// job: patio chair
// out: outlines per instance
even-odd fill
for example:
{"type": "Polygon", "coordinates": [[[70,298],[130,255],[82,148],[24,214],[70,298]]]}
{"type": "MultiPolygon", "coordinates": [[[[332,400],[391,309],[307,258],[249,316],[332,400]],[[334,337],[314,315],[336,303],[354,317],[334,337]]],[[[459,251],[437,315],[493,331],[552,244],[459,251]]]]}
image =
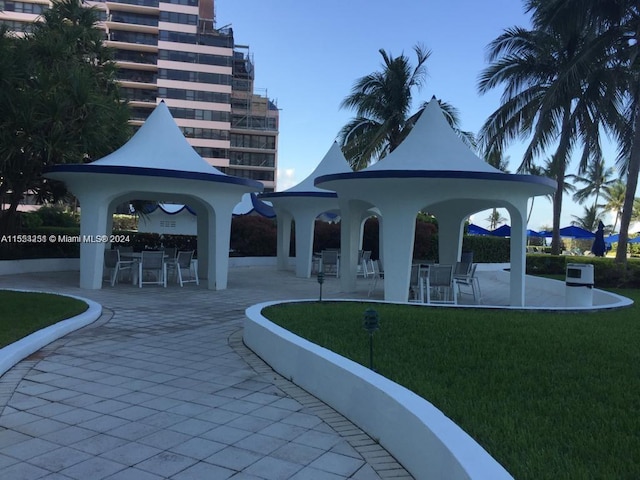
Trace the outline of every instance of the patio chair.
{"type": "Polygon", "coordinates": [[[409,302],[415,302],[424,303],[424,284],[425,278],[428,274],[431,265],[413,264],[411,268],[409,294],[409,302]]]}
{"type": "Polygon", "coordinates": [[[433,303],[450,303],[457,304],[457,297],[454,292],[453,265],[439,264],[429,266],[429,273],[425,278],[425,288],[428,304],[433,303]]]}
{"type": "Polygon", "coordinates": [[[112,287],[116,284],[121,273],[127,271],[131,274],[135,265],[137,262],[134,260],[128,260],[124,261],[120,259],[120,250],[104,250],[104,266],[109,272],[110,276],[109,281],[112,287]]]}
{"type": "Polygon", "coordinates": [[[473,264],[469,274],[465,276],[456,276],[454,279],[454,287],[459,295],[472,295],[474,303],[481,303],[482,301],[480,286],[478,278],[476,276],[476,272],[477,264],[473,264]]]}
{"type": "Polygon", "coordinates": [[[329,249],[321,251],[321,271],[325,273],[325,275],[328,273],[334,273],[337,278],[339,275],[339,250],[334,250],[329,249]]]}
{"type": "Polygon", "coordinates": [[[161,251],[142,251],[141,260],[138,266],[139,267],[138,278],[139,287],[142,288],[142,284],[154,284],[161,285],[166,288],[167,266],[164,261],[165,253],[161,251]],[[151,275],[153,280],[145,280],[145,272],[148,279],[151,275]]]}
{"type": "Polygon", "coordinates": [[[174,265],[177,281],[182,288],[184,283],[194,282],[199,286],[199,280],[195,262],[193,258],[194,252],[193,250],[189,251],[182,251],[178,252],[174,265]]]}
{"type": "Polygon", "coordinates": [[[358,273],[362,275],[364,278],[368,278],[373,272],[373,262],[371,259],[371,251],[362,251],[359,256],[359,260],[358,273]]]}
{"type": "Polygon", "coordinates": [[[368,294],[369,298],[375,290],[377,283],[379,279],[384,279],[384,271],[382,262],[379,258],[378,260],[372,262],[372,266],[373,268],[372,273],[372,277],[369,288],[368,294]]]}

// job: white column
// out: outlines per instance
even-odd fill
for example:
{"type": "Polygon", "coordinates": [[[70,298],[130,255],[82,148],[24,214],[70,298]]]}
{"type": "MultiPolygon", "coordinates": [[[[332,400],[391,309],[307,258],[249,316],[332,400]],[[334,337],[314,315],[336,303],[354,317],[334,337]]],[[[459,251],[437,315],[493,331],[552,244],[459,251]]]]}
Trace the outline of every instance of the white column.
{"type": "Polygon", "coordinates": [[[416,209],[401,207],[391,206],[380,207],[385,221],[381,225],[382,250],[384,261],[384,297],[386,301],[401,302],[407,302],[410,283],[410,277],[415,235],[416,209]]]}
{"type": "Polygon", "coordinates": [[[292,217],[290,213],[281,209],[276,209],[277,229],[277,270],[286,270],[288,267],[288,263],[290,247],[291,231],[291,225],[292,217]]]}
{"type": "Polygon", "coordinates": [[[306,212],[303,214],[297,214],[294,219],[295,223],[296,264],[296,276],[300,278],[310,278],[311,274],[311,265],[313,253],[313,241],[316,215],[310,212],[306,212]]]}
{"type": "MultiPolygon", "coordinates": [[[[78,197],[81,207],[81,225],[80,232],[81,238],[96,238],[97,235],[105,235],[107,232],[107,220],[109,208],[109,202],[105,196],[93,194],[79,194],[78,197]]],[[[82,242],[80,246],[80,288],[87,289],[98,289],[102,288],[102,279],[104,263],[104,254],[105,244],[101,242],[82,242]]]]}
{"type": "Polygon", "coordinates": [[[454,214],[442,214],[437,217],[438,221],[438,241],[439,263],[446,264],[450,264],[454,265],[460,258],[462,247],[464,217],[461,218],[454,214]]]}
{"type": "Polygon", "coordinates": [[[197,254],[198,276],[200,280],[206,279],[207,288],[211,290],[215,289],[215,284],[213,276],[209,267],[209,256],[211,239],[215,237],[215,232],[213,224],[213,209],[209,206],[197,205],[193,203],[189,206],[196,212],[197,230],[197,254]]]}
{"type": "Polygon", "coordinates": [[[525,306],[525,284],[526,262],[526,200],[521,202],[516,207],[508,207],[511,220],[510,259],[510,306],[525,306]]]}
{"type": "Polygon", "coordinates": [[[215,210],[212,225],[215,236],[209,243],[209,257],[208,261],[209,269],[209,274],[208,289],[223,290],[227,288],[229,257],[230,237],[232,214],[233,209],[239,200],[231,201],[225,198],[224,200],[216,199],[215,210]]]}

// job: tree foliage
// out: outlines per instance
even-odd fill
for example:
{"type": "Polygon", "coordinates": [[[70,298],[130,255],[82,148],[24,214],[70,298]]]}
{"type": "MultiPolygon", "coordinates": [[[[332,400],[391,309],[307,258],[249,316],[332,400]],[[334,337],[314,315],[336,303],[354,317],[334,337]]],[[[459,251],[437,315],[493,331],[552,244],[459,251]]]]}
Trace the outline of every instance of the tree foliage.
{"type": "Polygon", "coordinates": [[[35,193],[42,200],[55,201],[67,192],[62,185],[42,178],[43,169],[54,164],[88,162],[104,156],[122,145],[129,137],[129,107],[121,98],[115,79],[115,69],[110,50],[103,45],[104,32],[95,26],[98,19],[96,11],[83,7],[79,0],[55,0],[52,8],[43,14],[43,22],[35,23],[33,32],[22,37],[14,36],[6,30],[0,31],[0,195],[10,207],[0,213],[0,229],[5,232],[15,229],[15,211],[25,192],[35,193]]]}
{"type": "MultiPolygon", "coordinates": [[[[414,48],[417,63],[413,66],[410,58],[403,54],[396,57],[382,49],[378,50],[383,58],[382,69],[356,80],[351,92],[342,102],[341,107],[355,111],[356,116],[345,125],[339,133],[339,140],[345,156],[353,168],[357,170],[365,168],[374,162],[380,160],[397,148],[408,134],[424,108],[426,101],[415,114],[411,114],[413,95],[414,90],[420,90],[424,83],[426,75],[426,64],[431,52],[417,44],[414,48]]],[[[459,130],[459,118],[457,110],[446,102],[438,101],[447,120],[467,144],[475,146],[474,134],[459,130]]]]}

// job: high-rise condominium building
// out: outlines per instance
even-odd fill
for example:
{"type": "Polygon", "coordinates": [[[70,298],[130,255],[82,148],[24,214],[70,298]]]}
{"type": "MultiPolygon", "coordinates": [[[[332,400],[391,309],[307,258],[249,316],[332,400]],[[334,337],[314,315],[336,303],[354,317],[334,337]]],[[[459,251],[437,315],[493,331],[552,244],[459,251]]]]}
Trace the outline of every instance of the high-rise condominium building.
{"type": "MultiPolygon", "coordinates": [[[[108,0],[103,2],[87,1],[87,5],[99,10],[101,17],[100,25],[105,31],[107,45],[115,49],[115,59],[119,67],[118,75],[123,93],[129,100],[132,108],[131,124],[140,126],[158,102],[164,99],[176,121],[195,150],[212,165],[229,174],[258,180],[264,183],[266,191],[274,191],[276,183],[279,112],[275,104],[265,95],[255,94],[253,60],[248,47],[236,44],[231,27],[216,28],[213,0],[108,0]]],[[[41,13],[52,5],[49,0],[0,0],[0,22],[16,32],[28,32],[41,13]]]]}

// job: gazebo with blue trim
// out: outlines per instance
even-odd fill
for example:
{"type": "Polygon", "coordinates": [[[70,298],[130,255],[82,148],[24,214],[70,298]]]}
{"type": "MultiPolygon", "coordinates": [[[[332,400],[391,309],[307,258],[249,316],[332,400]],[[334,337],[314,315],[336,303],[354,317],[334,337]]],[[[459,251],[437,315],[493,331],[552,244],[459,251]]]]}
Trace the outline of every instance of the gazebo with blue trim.
{"type": "MultiPolygon", "coordinates": [[[[263,185],[256,181],[224,174],[203,160],[187,141],[172,117],[166,104],[162,100],[135,135],[123,146],[106,157],[90,163],[56,165],[45,172],[46,177],[62,181],[79,200],[81,209],[81,238],[97,238],[112,232],[112,216],[117,205],[133,199],[188,204],[198,216],[198,266],[200,278],[206,278],[208,289],[222,290],[227,287],[229,245],[232,211],[245,193],[262,191],[263,185]]],[[[80,249],[80,288],[99,289],[102,285],[104,243],[82,242],[80,249]]]]}
{"type": "Polygon", "coordinates": [[[359,220],[365,210],[377,207],[382,215],[381,234],[381,249],[384,266],[384,296],[387,301],[407,302],[415,232],[416,215],[422,209],[437,216],[439,228],[439,263],[453,264],[461,258],[464,223],[472,213],[495,207],[507,208],[511,218],[510,262],[511,266],[510,305],[523,307],[525,298],[525,259],[527,202],[530,197],[552,194],[556,187],[556,182],[544,177],[508,174],[499,171],[474,154],[455,133],[447,122],[435,97],[427,105],[406,139],[392,152],[380,161],[361,171],[320,176],[315,181],[316,186],[337,192],[342,219],[341,234],[341,289],[345,292],[356,291],[357,237],[359,220]]]}
{"type": "Polygon", "coordinates": [[[296,268],[296,277],[310,278],[313,252],[313,242],[315,221],[318,216],[326,212],[336,212],[339,207],[336,193],[324,190],[315,186],[314,181],[319,176],[327,174],[353,172],[341,151],[339,144],[335,142],[311,174],[298,184],[282,192],[266,193],[262,194],[259,198],[268,200],[273,204],[277,218],[277,247],[278,269],[285,270],[288,262],[292,220],[295,224],[296,268]]]}

